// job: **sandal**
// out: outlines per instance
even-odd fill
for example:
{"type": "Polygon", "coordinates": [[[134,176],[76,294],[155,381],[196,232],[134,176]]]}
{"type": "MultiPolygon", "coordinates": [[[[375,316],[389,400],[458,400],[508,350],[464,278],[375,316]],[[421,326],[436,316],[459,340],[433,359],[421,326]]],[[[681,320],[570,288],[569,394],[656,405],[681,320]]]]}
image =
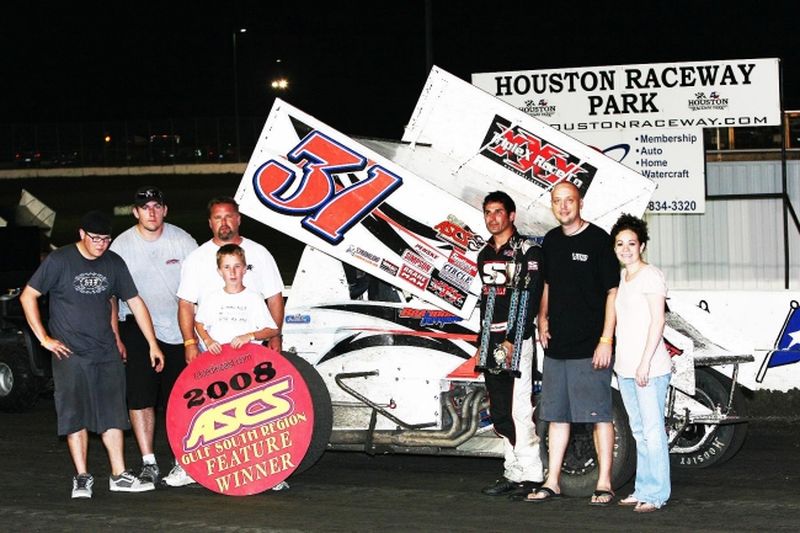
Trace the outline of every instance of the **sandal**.
{"type": "Polygon", "coordinates": [[[588,505],[597,506],[607,506],[612,502],[615,495],[612,490],[606,490],[598,489],[593,492],[592,497],[588,505]]]}
{"type": "Polygon", "coordinates": [[[639,502],[634,509],[634,512],[641,513],[647,513],[657,511],[659,508],[654,505],[655,504],[644,502],[639,502]]]}
{"type": "Polygon", "coordinates": [[[534,491],[526,497],[523,501],[531,503],[539,503],[561,498],[562,495],[547,487],[543,486],[534,491]],[[538,494],[544,494],[543,497],[534,498],[530,497],[538,494]]]}
{"type": "Polygon", "coordinates": [[[639,500],[634,497],[633,494],[632,494],[621,500],[618,503],[618,505],[623,506],[635,506],[639,504],[639,500]]]}

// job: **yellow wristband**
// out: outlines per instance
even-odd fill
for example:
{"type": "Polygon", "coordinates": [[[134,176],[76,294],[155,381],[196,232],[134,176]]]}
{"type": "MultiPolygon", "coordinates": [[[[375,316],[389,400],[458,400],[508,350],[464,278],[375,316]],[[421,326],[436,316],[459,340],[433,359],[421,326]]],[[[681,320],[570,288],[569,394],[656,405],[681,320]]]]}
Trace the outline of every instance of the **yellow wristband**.
{"type": "Polygon", "coordinates": [[[613,344],[613,339],[608,337],[603,337],[601,336],[599,340],[600,343],[603,344],[613,344]]]}
{"type": "Polygon", "coordinates": [[[183,344],[186,346],[196,345],[197,344],[197,340],[193,338],[191,339],[185,340],[183,344]]]}
{"type": "Polygon", "coordinates": [[[44,347],[46,347],[46,344],[53,340],[49,336],[45,336],[43,340],[41,341],[40,345],[44,347]]]}

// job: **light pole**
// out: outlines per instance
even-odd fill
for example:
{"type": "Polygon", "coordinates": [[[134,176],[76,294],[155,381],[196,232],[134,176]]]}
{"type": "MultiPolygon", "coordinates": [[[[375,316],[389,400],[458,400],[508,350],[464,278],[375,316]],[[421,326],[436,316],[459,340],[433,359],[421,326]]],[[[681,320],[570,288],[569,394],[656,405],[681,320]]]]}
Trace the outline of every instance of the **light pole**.
{"type": "Polygon", "coordinates": [[[245,33],[247,28],[241,28],[232,32],[233,52],[233,71],[234,93],[234,110],[235,132],[235,156],[237,162],[241,162],[240,131],[239,106],[238,87],[237,45],[237,37],[239,33],[245,33]]]}
{"type": "Polygon", "coordinates": [[[284,72],[283,66],[282,59],[279,58],[275,60],[276,67],[273,78],[270,82],[270,86],[274,91],[279,92],[289,91],[289,81],[284,72]]]}

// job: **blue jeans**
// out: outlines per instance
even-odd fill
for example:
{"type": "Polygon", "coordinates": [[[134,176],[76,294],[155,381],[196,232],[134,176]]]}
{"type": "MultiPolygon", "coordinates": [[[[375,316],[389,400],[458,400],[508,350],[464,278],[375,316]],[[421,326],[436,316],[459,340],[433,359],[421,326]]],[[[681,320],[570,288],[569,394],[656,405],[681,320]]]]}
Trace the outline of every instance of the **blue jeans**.
{"type": "Polygon", "coordinates": [[[638,386],[633,378],[618,377],[619,388],[628,417],[630,426],[637,448],[637,463],[634,493],[631,495],[639,501],[649,503],[659,508],[665,504],[669,498],[671,489],[670,482],[670,464],[664,414],[667,390],[671,375],[666,375],[650,378],[647,386],[643,387],[638,386]]]}

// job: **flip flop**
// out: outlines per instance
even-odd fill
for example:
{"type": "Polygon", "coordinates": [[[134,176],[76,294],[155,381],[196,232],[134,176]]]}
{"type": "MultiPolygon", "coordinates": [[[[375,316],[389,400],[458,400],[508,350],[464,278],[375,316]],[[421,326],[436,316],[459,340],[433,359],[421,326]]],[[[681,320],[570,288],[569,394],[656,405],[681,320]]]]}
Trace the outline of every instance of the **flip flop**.
{"type": "Polygon", "coordinates": [[[590,500],[589,505],[594,506],[606,506],[612,503],[613,499],[615,495],[612,491],[608,490],[602,490],[598,489],[593,492],[593,498],[601,498],[607,496],[611,497],[606,501],[602,501],[590,500]]]}
{"type": "Polygon", "coordinates": [[[632,496],[634,495],[630,495],[618,501],[618,505],[623,506],[635,506],[639,504],[639,500],[634,497],[632,496]]]}
{"type": "Polygon", "coordinates": [[[542,486],[534,491],[526,497],[523,501],[530,503],[539,503],[561,498],[563,496],[559,493],[557,493],[548,487],[542,486]],[[544,492],[545,496],[540,498],[530,498],[531,495],[539,494],[544,492]]]}

